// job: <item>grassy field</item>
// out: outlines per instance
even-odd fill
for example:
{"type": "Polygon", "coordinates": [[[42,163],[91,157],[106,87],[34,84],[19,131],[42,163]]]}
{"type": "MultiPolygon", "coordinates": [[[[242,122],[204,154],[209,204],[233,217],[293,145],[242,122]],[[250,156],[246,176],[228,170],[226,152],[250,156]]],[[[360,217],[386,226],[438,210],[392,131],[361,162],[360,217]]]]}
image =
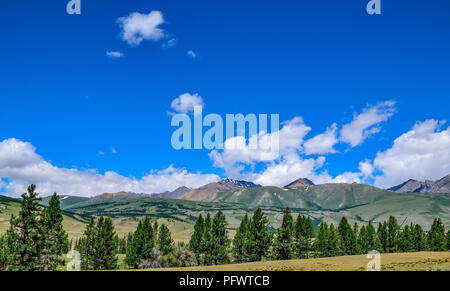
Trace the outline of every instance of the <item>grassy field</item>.
{"type": "MultiPolygon", "coordinates": [[[[365,271],[366,267],[369,262],[365,255],[359,255],[355,256],[349,256],[301,260],[278,261],[274,261],[227,265],[217,266],[207,266],[184,268],[180,268],[158,269],[165,271],[365,271]]],[[[381,254],[381,267],[383,271],[450,271],[450,252],[420,252],[416,253],[381,254]]]]}

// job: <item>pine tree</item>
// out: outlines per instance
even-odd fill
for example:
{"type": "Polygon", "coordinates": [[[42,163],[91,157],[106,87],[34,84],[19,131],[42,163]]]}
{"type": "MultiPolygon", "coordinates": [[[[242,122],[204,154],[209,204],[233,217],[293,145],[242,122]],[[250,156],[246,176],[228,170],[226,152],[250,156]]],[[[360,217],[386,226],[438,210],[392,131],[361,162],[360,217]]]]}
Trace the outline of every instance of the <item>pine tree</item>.
{"type": "Polygon", "coordinates": [[[379,224],[377,232],[377,235],[380,242],[380,251],[386,253],[387,253],[389,249],[388,226],[386,222],[384,222],[379,224]]]}
{"type": "Polygon", "coordinates": [[[48,207],[43,210],[40,219],[40,229],[42,238],[41,261],[41,270],[47,271],[48,270],[56,270],[58,266],[64,265],[64,259],[62,255],[68,252],[69,248],[68,236],[64,229],[62,224],[63,220],[62,209],[61,211],[59,197],[55,192],[49,202],[48,207]]]}
{"type": "Polygon", "coordinates": [[[315,249],[318,256],[319,257],[326,257],[330,256],[328,248],[328,236],[329,238],[328,231],[328,224],[324,221],[322,221],[319,226],[319,229],[317,238],[314,245],[315,245],[315,249]]]}
{"type": "Polygon", "coordinates": [[[212,223],[211,218],[209,213],[208,213],[205,220],[205,226],[202,241],[201,247],[203,255],[202,262],[205,265],[211,265],[213,262],[213,251],[214,251],[213,247],[214,243],[212,233],[212,223]]]}
{"type": "Polygon", "coordinates": [[[267,256],[272,243],[272,235],[268,232],[269,226],[269,221],[267,217],[264,213],[261,208],[257,208],[253,214],[252,218],[249,222],[249,226],[248,235],[246,243],[246,249],[248,253],[248,260],[252,262],[256,261],[260,261],[267,256]]]}
{"type": "Polygon", "coordinates": [[[436,218],[433,222],[432,226],[428,234],[427,238],[429,249],[432,251],[445,251],[448,249],[447,246],[447,240],[445,232],[445,228],[440,218],[436,218]]]}
{"type": "Polygon", "coordinates": [[[94,255],[96,251],[95,248],[95,241],[96,237],[95,230],[95,219],[91,218],[85,230],[84,235],[81,239],[80,237],[78,244],[79,244],[78,251],[80,252],[81,260],[81,270],[94,270],[94,255]]]}
{"type": "Polygon", "coordinates": [[[156,242],[156,235],[153,227],[152,229],[150,218],[146,217],[138,223],[138,226],[135,232],[132,236],[128,238],[129,242],[127,248],[126,254],[125,261],[129,266],[133,268],[137,268],[142,261],[150,258],[152,251],[155,246],[156,242]]]}
{"type": "Polygon", "coordinates": [[[342,244],[342,253],[345,255],[352,255],[357,254],[356,246],[356,242],[357,238],[353,230],[345,217],[342,217],[342,218],[339,224],[338,229],[340,236],[342,244]]]}
{"type": "Polygon", "coordinates": [[[195,255],[197,262],[200,262],[200,257],[202,253],[202,241],[204,233],[205,227],[203,218],[201,214],[200,214],[194,226],[194,232],[191,237],[189,244],[189,250],[191,250],[195,255]]]}
{"type": "Polygon", "coordinates": [[[331,224],[328,231],[328,239],[327,243],[328,253],[331,256],[337,256],[341,255],[341,245],[340,236],[337,228],[332,224],[331,224]]]}
{"type": "Polygon", "coordinates": [[[39,206],[40,199],[35,191],[37,186],[32,185],[28,187],[27,193],[22,195],[21,208],[17,218],[13,215],[11,216],[10,223],[10,228],[7,233],[7,241],[9,252],[8,265],[8,269],[13,270],[33,271],[41,269],[41,262],[42,240],[41,230],[39,222],[39,217],[41,213],[41,209],[39,206]]]}
{"type": "Polygon", "coordinates": [[[363,225],[360,229],[358,239],[358,243],[360,252],[364,254],[365,252],[366,254],[369,250],[369,243],[368,236],[366,228],[367,227],[363,225]]]}
{"type": "Polygon", "coordinates": [[[294,234],[295,238],[296,254],[297,258],[308,258],[311,250],[312,239],[314,236],[314,228],[311,221],[310,217],[299,215],[297,218],[295,225],[295,229],[294,234]]]}
{"type": "Polygon", "coordinates": [[[392,216],[390,216],[388,224],[388,251],[389,253],[393,253],[398,252],[399,235],[400,229],[396,218],[392,216]]]}
{"type": "Polygon", "coordinates": [[[359,234],[359,227],[357,223],[355,222],[352,229],[353,231],[354,237],[355,235],[354,246],[355,254],[360,254],[361,252],[358,240],[359,234]]]}
{"type": "Polygon", "coordinates": [[[0,235],[0,271],[4,271],[6,270],[8,266],[9,256],[9,251],[7,243],[7,237],[4,235],[0,235]]]}
{"type": "Polygon", "coordinates": [[[211,230],[213,245],[212,256],[212,260],[215,265],[225,264],[229,262],[228,254],[228,250],[230,243],[228,236],[227,226],[227,222],[224,214],[220,211],[214,216],[213,220],[211,230]]]}
{"type": "Polygon", "coordinates": [[[249,230],[251,222],[247,214],[245,214],[245,215],[240,224],[240,225],[236,231],[236,233],[233,240],[233,249],[232,251],[236,261],[240,263],[249,261],[249,257],[247,247],[249,244],[248,240],[249,234],[249,230]]]}
{"type": "Polygon", "coordinates": [[[413,234],[410,226],[406,225],[403,230],[400,237],[400,248],[402,252],[410,252],[415,251],[414,243],[413,238],[413,234]]]}
{"type": "Polygon", "coordinates": [[[174,250],[174,244],[170,231],[166,225],[162,224],[159,228],[159,232],[158,241],[159,248],[163,254],[164,255],[166,255],[170,253],[174,250]]]}
{"type": "Polygon", "coordinates": [[[95,250],[93,258],[93,262],[94,270],[112,270],[117,269],[118,258],[117,255],[117,238],[111,218],[100,217],[97,222],[95,230],[94,248],[95,250]]]}
{"type": "Polygon", "coordinates": [[[294,233],[293,217],[289,208],[286,208],[284,212],[282,223],[281,227],[278,230],[277,235],[275,239],[274,246],[274,257],[279,260],[288,260],[294,258],[295,254],[294,233]]]}
{"type": "Polygon", "coordinates": [[[413,239],[414,250],[420,252],[426,250],[427,247],[426,244],[425,234],[422,228],[419,224],[416,224],[413,229],[413,235],[412,233],[413,239]]]}
{"type": "Polygon", "coordinates": [[[366,251],[379,250],[380,248],[380,244],[375,228],[370,220],[366,228],[367,248],[369,249],[366,251]]]}

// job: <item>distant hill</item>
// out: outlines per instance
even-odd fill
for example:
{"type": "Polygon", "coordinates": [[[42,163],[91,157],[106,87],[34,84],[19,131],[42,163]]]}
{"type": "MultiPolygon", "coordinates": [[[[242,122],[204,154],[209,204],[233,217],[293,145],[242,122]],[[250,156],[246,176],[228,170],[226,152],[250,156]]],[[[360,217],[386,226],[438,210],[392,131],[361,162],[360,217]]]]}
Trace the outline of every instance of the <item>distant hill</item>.
{"type": "Polygon", "coordinates": [[[424,181],[424,182],[411,179],[401,184],[388,189],[390,191],[401,193],[450,193],[450,175],[449,175],[439,180],[435,181],[424,181]]]}
{"type": "Polygon", "coordinates": [[[192,191],[192,189],[184,186],[182,186],[171,192],[170,191],[166,191],[162,193],[151,194],[150,196],[153,197],[159,198],[163,198],[176,199],[185,194],[191,191],[192,191]]]}
{"type": "Polygon", "coordinates": [[[306,178],[300,178],[285,186],[283,187],[289,189],[301,187],[306,187],[314,185],[314,183],[308,179],[306,178]]]}
{"type": "Polygon", "coordinates": [[[184,200],[197,201],[212,201],[214,198],[214,194],[221,192],[239,189],[244,189],[262,187],[258,185],[251,182],[235,180],[231,179],[225,179],[218,182],[208,184],[196,189],[190,191],[179,197],[178,199],[184,200]]]}
{"type": "MultiPolygon", "coordinates": [[[[84,197],[74,196],[64,195],[60,195],[60,203],[61,209],[65,209],[69,207],[74,204],[84,201],[88,200],[90,198],[84,197]]],[[[51,198],[51,196],[47,197],[45,197],[42,199],[41,204],[47,206],[51,198]]]]}

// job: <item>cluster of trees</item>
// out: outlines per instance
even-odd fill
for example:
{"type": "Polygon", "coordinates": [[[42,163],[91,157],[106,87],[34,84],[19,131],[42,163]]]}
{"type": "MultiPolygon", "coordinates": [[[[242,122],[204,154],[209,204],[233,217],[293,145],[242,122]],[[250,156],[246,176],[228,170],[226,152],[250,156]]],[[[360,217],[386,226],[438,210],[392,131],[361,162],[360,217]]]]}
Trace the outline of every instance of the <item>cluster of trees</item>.
{"type": "Polygon", "coordinates": [[[139,269],[143,269],[169,267],[184,267],[197,265],[194,254],[188,250],[184,244],[180,243],[175,247],[170,230],[164,223],[159,227],[157,221],[153,222],[153,227],[151,221],[147,216],[144,219],[140,221],[136,230],[134,233],[128,236],[127,241],[125,262],[130,268],[139,269]]]}
{"type": "Polygon", "coordinates": [[[281,226],[275,233],[270,230],[268,219],[259,207],[251,217],[245,214],[230,246],[226,231],[217,231],[227,225],[225,218],[215,226],[216,217],[223,217],[222,213],[218,212],[212,223],[209,214],[205,219],[200,215],[197,219],[189,245],[189,249],[194,253],[198,262],[203,265],[222,264],[232,262],[250,262],[266,260],[277,260],[300,259],[315,257],[330,257],[334,256],[364,254],[371,250],[376,250],[383,253],[424,251],[445,251],[450,250],[450,231],[446,232],[441,219],[435,219],[431,228],[427,233],[417,224],[408,225],[402,228],[398,223],[395,217],[390,217],[389,221],[380,223],[377,229],[371,221],[366,225],[360,227],[356,222],[352,227],[344,216],[338,226],[321,222],[316,233],[313,223],[310,217],[299,215],[295,221],[289,208],[285,209],[281,226]]]}
{"type": "Polygon", "coordinates": [[[44,208],[39,206],[40,199],[35,191],[35,185],[31,185],[28,189],[26,193],[22,195],[21,205],[21,209],[17,217],[12,215],[10,221],[10,227],[4,236],[0,236],[0,270],[34,271],[39,270],[45,271],[50,270],[56,270],[65,263],[63,255],[67,253],[69,246],[68,237],[62,226],[63,218],[58,195],[56,193],[51,197],[48,207],[44,208]]]}

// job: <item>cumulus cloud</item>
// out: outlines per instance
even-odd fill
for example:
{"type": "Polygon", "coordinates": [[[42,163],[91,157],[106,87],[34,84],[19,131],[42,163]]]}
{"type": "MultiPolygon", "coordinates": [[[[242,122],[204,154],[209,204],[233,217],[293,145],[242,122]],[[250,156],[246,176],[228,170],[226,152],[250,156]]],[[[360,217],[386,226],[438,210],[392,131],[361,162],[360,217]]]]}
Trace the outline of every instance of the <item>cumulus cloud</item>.
{"type": "Polygon", "coordinates": [[[32,144],[15,139],[8,139],[0,142],[0,178],[6,178],[8,182],[3,182],[2,187],[11,195],[18,196],[26,191],[26,187],[31,184],[36,184],[41,195],[46,196],[55,192],[62,194],[84,196],[91,196],[106,192],[129,191],[139,193],[152,193],[175,189],[180,186],[197,187],[221,179],[215,174],[190,173],[185,169],[175,168],[171,166],[163,170],[153,171],[139,179],[132,177],[126,177],[112,171],[108,171],[103,174],[94,169],[84,170],[61,168],[51,164],[36,153],[36,150],[32,144]]]}
{"type": "Polygon", "coordinates": [[[180,113],[185,113],[193,112],[195,106],[199,106],[203,107],[204,103],[202,97],[197,94],[193,94],[185,93],[174,99],[171,104],[171,108],[177,112],[180,113]]]}
{"type": "Polygon", "coordinates": [[[271,133],[262,132],[247,139],[241,136],[233,137],[226,140],[222,151],[214,150],[210,153],[210,157],[213,161],[215,167],[223,168],[228,176],[239,177],[245,165],[253,165],[260,162],[270,162],[281,159],[287,156],[296,156],[297,152],[301,150],[304,136],[312,129],[306,125],[301,117],[296,117],[293,119],[282,123],[282,127],[279,131],[271,133]]]}
{"type": "Polygon", "coordinates": [[[417,122],[410,131],[403,134],[395,140],[391,148],[377,154],[373,162],[374,167],[382,172],[382,175],[375,176],[375,185],[387,188],[402,183],[408,179],[425,180],[436,180],[450,174],[450,127],[443,129],[445,122],[432,119],[421,122],[417,122]]]}
{"type": "Polygon", "coordinates": [[[364,140],[381,130],[380,123],[381,123],[389,119],[395,112],[395,102],[391,101],[386,101],[378,104],[378,105],[367,108],[360,114],[354,114],[354,117],[351,123],[346,124],[342,126],[340,133],[340,141],[350,144],[353,148],[363,143],[364,140]]]}
{"type": "Polygon", "coordinates": [[[337,125],[335,122],[331,127],[327,128],[327,129],[324,133],[317,135],[310,139],[306,140],[304,144],[304,148],[305,154],[309,155],[316,154],[324,154],[335,153],[336,151],[333,147],[338,143],[337,134],[337,125]]]}
{"type": "Polygon", "coordinates": [[[191,57],[192,58],[196,58],[197,56],[197,55],[193,50],[189,50],[188,52],[187,50],[187,55],[191,57]]]}
{"type": "Polygon", "coordinates": [[[120,58],[124,57],[124,54],[118,51],[107,51],[106,54],[108,57],[113,58],[120,58]]]}
{"type": "Polygon", "coordinates": [[[121,17],[116,21],[120,26],[122,30],[121,35],[122,39],[127,42],[131,45],[138,45],[144,40],[149,40],[158,41],[165,36],[163,30],[159,26],[164,23],[163,14],[159,11],[152,11],[148,14],[142,14],[138,12],[134,12],[129,15],[125,17],[121,17]]]}
{"type": "Polygon", "coordinates": [[[166,42],[162,44],[162,48],[167,48],[172,47],[176,45],[176,39],[174,38],[169,39],[167,42],[166,42]]]}

